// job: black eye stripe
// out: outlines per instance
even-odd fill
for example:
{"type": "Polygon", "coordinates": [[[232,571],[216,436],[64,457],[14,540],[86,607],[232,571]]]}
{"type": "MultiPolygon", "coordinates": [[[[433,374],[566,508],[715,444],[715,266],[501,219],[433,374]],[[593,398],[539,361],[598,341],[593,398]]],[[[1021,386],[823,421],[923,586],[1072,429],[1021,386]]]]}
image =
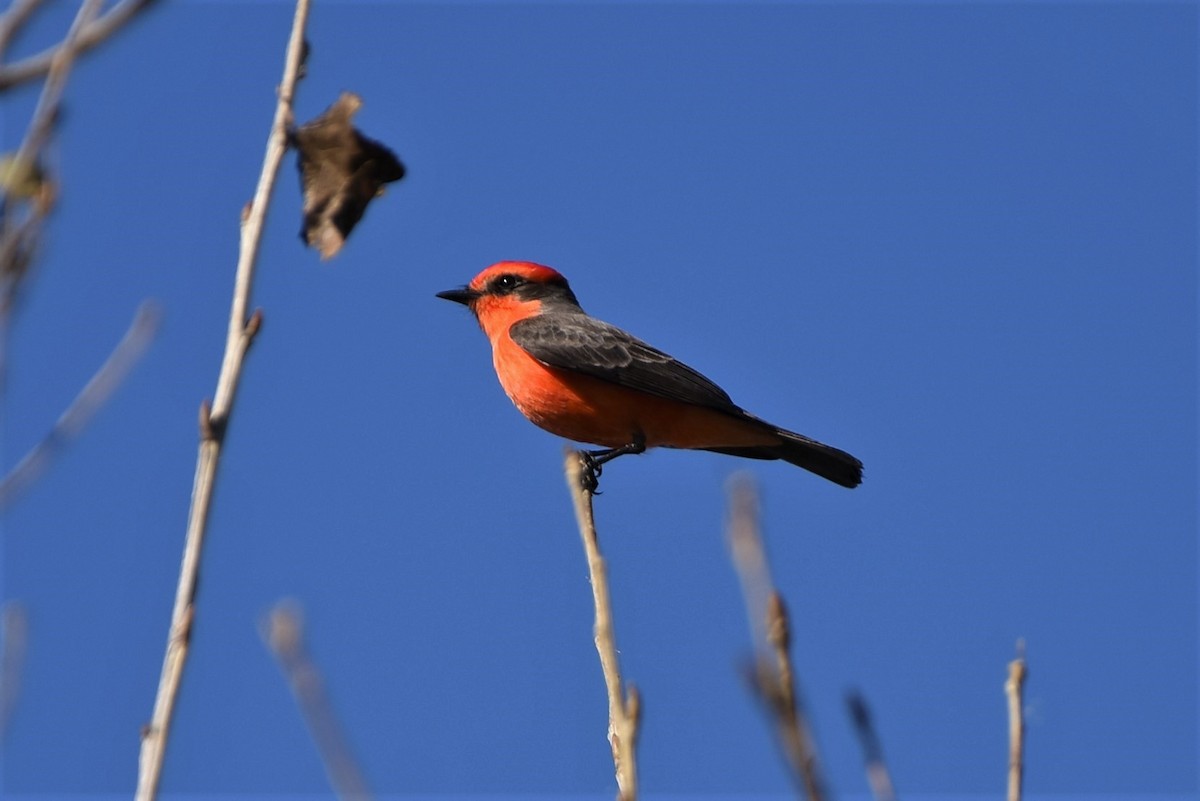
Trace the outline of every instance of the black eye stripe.
{"type": "Polygon", "coordinates": [[[560,277],[552,277],[547,280],[531,280],[521,275],[513,273],[504,273],[490,279],[483,288],[483,294],[499,297],[513,296],[522,301],[562,299],[577,305],[575,298],[565,280],[560,277]]]}
{"type": "Polygon", "coordinates": [[[527,282],[523,278],[513,274],[503,274],[494,279],[490,285],[491,291],[495,294],[510,294],[527,282]]]}

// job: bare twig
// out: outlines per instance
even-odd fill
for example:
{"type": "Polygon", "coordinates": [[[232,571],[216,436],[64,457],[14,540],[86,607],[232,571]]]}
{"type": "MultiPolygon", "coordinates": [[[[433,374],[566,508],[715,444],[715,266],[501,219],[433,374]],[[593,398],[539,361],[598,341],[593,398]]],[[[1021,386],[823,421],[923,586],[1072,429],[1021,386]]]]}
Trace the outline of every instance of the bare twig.
{"type": "Polygon", "coordinates": [[[1017,657],[1009,663],[1008,676],[1005,685],[1008,707],[1010,748],[1009,753],[1008,785],[1007,796],[1008,801],[1020,801],[1022,794],[1023,772],[1024,731],[1023,708],[1023,688],[1027,675],[1024,640],[1017,640],[1017,657]]]}
{"type": "MultiPolygon", "coordinates": [[[[95,47],[123,26],[139,12],[151,4],[154,0],[122,0],[97,19],[91,21],[79,31],[76,44],[68,49],[84,52],[95,47]]],[[[67,45],[65,41],[12,64],[0,66],[0,91],[24,82],[35,79],[49,71],[54,60],[67,45]]],[[[19,6],[6,13],[0,33],[6,37],[2,42],[6,45],[31,11],[24,6],[38,4],[24,0],[19,6]]]]}
{"type": "Polygon", "coordinates": [[[83,40],[84,33],[93,22],[104,0],[84,0],[62,43],[54,48],[47,61],[46,69],[47,77],[29,128],[18,152],[17,161],[22,164],[32,164],[36,162],[54,126],[69,73],[75,59],[85,46],[83,40]]]}
{"type": "Polygon", "coordinates": [[[578,452],[567,448],[565,456],[565,472],[586,554],[595,607],[594,638],[607,690],[609,713],[608,737],[612,753],[619,792],[618,801],[635,801],[637,793],[636,746],[641,710],[640,697],[635,687],[624,688],[618,659],[607,578],[606,564],[599,550],[592,505],[592,493],[584,489],[582,480],[584,465],[578,452]]]}
{"type": "Polygon", "coordinates": [[[759,528],[759,503],[757,491],[751,479],[746,474],[737,474],[729,481],[729,515],[727,535],[734,567],[737,572],[743,593],[753,644],[758,650],[767,642],[766,617],[767,601],[773,589],[773,585],[759,528]]]}
{"type": "Polygon", "coordinates": [[[760,659],[756,687],[774,716],[780,742],[799,786],[810,801],[821,801],[825,794],[813,735],[800,701],[790,655],[790,619],[781,595],[773,590],[768,599],[767,613],[768,643],[774,655],[774,665],[767,659],[760,659]]]}
{"type": "MultiPolygon", "coordinates": [[[[17,197],[10,184],[26,182],[13,179],[18,175],[33,176],[40,172],[41,153],[54,129],[70,69],[81,48],[81,37],[102,6],[102,0],[83,0],[68,32],[47,63],[47,76],[29,127],[17,152],[9,161],[10,183],[0,200],[0,381],[3,377],[7,345],[8,321],[15,296],[25,276],[39,237],[43,219],[49,213],[53,200],[52,184],[39,178],[46,186],[24,198],[17,197]],[[25,205],[29,205],[24,214],[17,214],[17,205],[25,205]]],[[[15,17],[8,21],[19,24],[32,9],[18,7],[8,12],[15,17]]]]}
{"type": "Polygon", "coordinates": [[[60,450],[78,435],[96,412],[108,399],[148,348],[157,331],[161,315],[156,303],[146,301],[139,307],[129,328],[102,365],[58,419],[48,434],[23,457],[0,481],[0,511],[4,508],[38,477],[60,450]]]}
{"type": "Polygon", "coordinates": [[[865,768],[869,785],[876,801],[895,801],[896,797],[893,783],[883,755],[881,743],[873,724],[870,710],[864,697],[858,691],[852,691],[847,695],[846,702],[863,753],[865,768]]]}
{"type": "Polygon", "coordinates": [[[305,648],[302,613],[294,602],[280,601],[263,620],[261,632],[264,641],[275,656],[313,738],[334,791],[342,801],[369,801],[372,797],[359,766],[339,725],[331,703],[325,691],[320,672],[305,648]]]}
{"type": "Polygon", "coordinates": [[[760,532],[757,491],[747,476],[737,476],[730,482],[730,510],[728,534],[734,564],[739,576],[754,638],[756,655],[753,670],[749,671],[752,686],[773,718],[780,744],[798,787],[810,801],[820,801],[825,797],[814,740],[800,700],[790,656],[791,637],[789,616],[781,595],[774,588],[760,532]]]}
{"type": "Polygon", "coordinates": [[[42,4],[43,0],[16,0],[13,4],[0,18],[0,62],[1,64],[9,46],[16,35],[24,26],[38,7],[42,4]]]}
{"type": "Polygon", "coordinates": [[[16,602],[7,602],[0,611],[0,743],[2,743],[7,730],[7,726],[19,695],[21,676],[26,649],[28,626],[27,615],[22,605],[16,602]]]}
{"type": "Polygon", "coordinates": [[[139,765],[137,801],[149,801],[156,797],[168,734],[188,649],[203,541],[222,447],[246,354],[262,323],[259,310],[247,318],[253,277],[267,208],[278,170],[287,147],[287,129],[293,117],[292,103],[301,66],[309,0],[298,0],[288,47],[277,106],[255,195],[242,219],[239,255],[225,351],[212,405],[202,402],[200,417],[201,434],[184,550],[170,629],[152,719],[144,729],[139,765]]]}

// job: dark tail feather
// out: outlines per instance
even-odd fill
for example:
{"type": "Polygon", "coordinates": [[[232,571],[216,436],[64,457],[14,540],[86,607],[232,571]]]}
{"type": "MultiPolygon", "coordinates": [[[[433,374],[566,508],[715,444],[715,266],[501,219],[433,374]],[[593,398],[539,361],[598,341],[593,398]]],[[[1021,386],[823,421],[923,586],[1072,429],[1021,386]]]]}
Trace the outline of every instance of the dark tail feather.
{"type": "Polygon", "coordinates": [[[783,440],[783,445],[777,450],[779,458],[805,469],[847,488],[853,488],[862,483],[863,467],[862,462],[850,454],[838,449],[803,436],[783,430],[776,430],[783,440]]]}
{"type": "Polygon", "coordinates": [[[712,448],[707,450],[746,458],[765,459],[780,459],[807,470],[844,487],[851,488],[857,487],[862,481],[863,465],[858,459],[848,453],[798,434],[774,427],[774,432],[782,439],[781,445],[735,448],[712,448]]]}

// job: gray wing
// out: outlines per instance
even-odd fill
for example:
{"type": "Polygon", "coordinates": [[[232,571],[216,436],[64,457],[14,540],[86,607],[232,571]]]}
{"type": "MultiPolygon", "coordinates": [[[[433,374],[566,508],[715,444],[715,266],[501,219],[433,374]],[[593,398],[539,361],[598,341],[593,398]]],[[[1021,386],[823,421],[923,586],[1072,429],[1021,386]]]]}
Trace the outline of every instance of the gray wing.
{"type": "Polygon", "coordinates": [[[581,313],[546,312],[520,321],[510,327],[509,335],[516,344],[540,362],[556,368],[574,371],[667,399],[704,406],[739,415],[744,413],[719,386],[690,367],[616,327],[581,313]]]}

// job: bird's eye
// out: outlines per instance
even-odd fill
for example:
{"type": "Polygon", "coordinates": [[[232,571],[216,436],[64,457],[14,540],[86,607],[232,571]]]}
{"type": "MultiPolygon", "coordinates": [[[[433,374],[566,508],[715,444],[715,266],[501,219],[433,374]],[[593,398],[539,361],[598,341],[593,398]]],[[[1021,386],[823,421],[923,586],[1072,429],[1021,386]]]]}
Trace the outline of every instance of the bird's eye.
{"type": "Polygon", "coordinates": [[[517,276],[512,274],[504,274],[495,279],[492,285],[493,291],[499,294],[508,294],[515,290],[523,281],[517,276]]]}

